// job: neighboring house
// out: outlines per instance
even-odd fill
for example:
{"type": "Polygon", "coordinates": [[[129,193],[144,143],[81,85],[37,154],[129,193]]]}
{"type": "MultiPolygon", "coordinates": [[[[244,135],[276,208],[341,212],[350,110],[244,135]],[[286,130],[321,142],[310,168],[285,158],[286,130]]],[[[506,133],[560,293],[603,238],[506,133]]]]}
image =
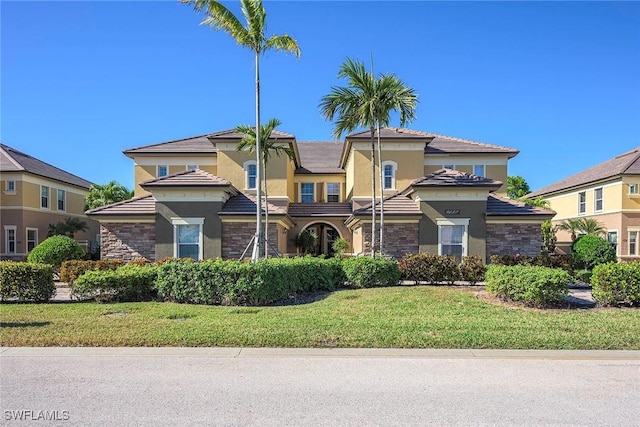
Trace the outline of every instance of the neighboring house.
{"type": "MultiPolygon", "coordinates": [[[[508,160],[519,154],[517,150],[407,129],[385,128],[381,130],[385,221],[384,253],[397,258],[418,251],[437,254],[476,255],[485,259],[492,254],[538,254],[541,245],[540,224],[554,215],[551,211],[526,206],[505,197],[508,160]]],[[[134,161],[135,198],[89,211],[88,215],[101,222],[102,257],[128,259],[185,256],[201,259],[218,257],[239,258],[247,247],[255,231],[255,203],[256,167],[254,155],[235,150],[243,135],[231,130],[130,149],[123,152],[134,161]]],[[[274,130],[272,138],[294,150],[294,159],[272,156],[268,164],[269,226],[268,235],[271,246],[286,256],[299,253],[293,241],[302,230],[313,230],[319,237],[315,253],[332,255],[332,242],[340,236],[348,242],[347,254],[369,254],[371,219],[370,132],[359,132],[347,136],[344,142],[298,142],[293,135],[274,130]]]]}
{"type": "Polygon", "coordinates": [[[1,236],[0,259],[24,259],[32,249],[47,237],[49,225],[64,221],[68,217],[78,218],[86,222],[89,227],[89,231],[76,233],[74,238],[86,248],[96,242],[96,236],[99,231],[99,226],[97,222],[88,218],[84,213],[85,207],[85,199],[90,187],[90,182],[3,144],[0,144],[0,230],[1,236]]]}
{"type": "MultiPolygon", "coordinates": [[[[583,217],[596,219],[607,229],[606,238],[615,246],[619,259],[640,257],[640,147],[632,150],[529,194],[527,197],[542,197],[550,203],[551,208],[558,213],[553,222],[558,224],[568,219],[583,217]]],[[[570,251],[571,239],[569,232],[557,231],[558,247],[564,251],[570,251]]]]}

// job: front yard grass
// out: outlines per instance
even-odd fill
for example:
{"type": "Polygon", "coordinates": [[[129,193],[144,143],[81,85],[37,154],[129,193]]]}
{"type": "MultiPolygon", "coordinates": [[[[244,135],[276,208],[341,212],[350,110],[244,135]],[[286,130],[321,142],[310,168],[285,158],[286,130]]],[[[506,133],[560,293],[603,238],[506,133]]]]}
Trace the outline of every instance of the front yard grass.
{"type": "Polygon", "coordinates": [[[87,303],[53,304],[4,304],[0,306],[1,346],[222,346],[281,347],[393,347],[418,348],[564,349],[640,349],[640,309],[542,310],[526,309],[494,304],[478,299],[472,291],[447,287],[418,286],[338,291],[317,302],[301,305],[260,307],[225,307],[188,305],[168,303],[131,303],[109,304],[87,303]]]}

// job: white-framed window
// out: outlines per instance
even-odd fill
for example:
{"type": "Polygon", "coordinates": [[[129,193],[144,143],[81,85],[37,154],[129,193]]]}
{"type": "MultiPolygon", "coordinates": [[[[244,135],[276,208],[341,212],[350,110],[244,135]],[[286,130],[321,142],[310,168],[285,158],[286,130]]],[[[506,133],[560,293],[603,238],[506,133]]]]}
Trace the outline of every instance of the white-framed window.
{"type": "Polygon", "coordinates": [[[314,183],[301,183],[301,202],[306,203],[312,203],[315,201],[314,192],[314,183]]]}
{"type": "Polygon", "coordinates": [[[607,241],[611,244],[616,251],[617,254],[618,236],[618,231],[616,230],[608,230],[606,234],[607,241]]]}
{"type": "Polygon", "coordinates": [[[4,225],[5,239],[5,253],[10,254],[14,254],[17,252],[16,248],[17,240],[16,242],[17,230],[17,226],[13,225],[4,225]]]}
{"type": "Polygon", "coordinates": [[[203,230],[204,218],[172,218],[172,224],[174,228],[174,257],[185,258],[192,258],[196,260],[203,260],[203,230]]]}
{"type": "Polygon", "coordinates": [[[639,231],[635,230],[630,230],[628,233],[628,254],[631,255],[638,255],[638,237],[639,231]]]}
{"type": "Polygon", "coordinates": [[[396,189],[396,177],[397,163],[392,161],[385,161],[382,163],[383,171],[383,189],[387,190],[396,189]]]}
{"type": "Polygon", "coordinates": [[[633,195],[638,195],[639,193],[639,188],[638,184],[630,184],[629,186],[629,190],[628,194],[633,195]]]}
{"type": "Polygon", "coordinates": [[[45,209],[49,209],[49,197],[50,191],[49,187],[45,186],[41,186],[41,208],[45,209]]]}
{"type": "Polygon", "coordinates": [[[60,211],[65,211],[66,209],[66,194],[65,190],[58,189],[57,192],[57,210],[60,211]]]}
{"type": "Polygon", "coordinates": [[[600,188],[596,188],[594,191],[594,211],[598,212],[603,210],[603,191],[602,187],[600,188]]]}
{"type": "Polygon", "coordinates": [[[578,214],[584,214],[586,211],[586,192],[583,191],[578,193],[578,214]]]}
{"type": "Polygon", "coordinates": [[[453,164],[445,164],[444,166],[443,164],[443,169],[455,170],[455,165],[453,164]]]}
{"type": "Polygon", "coordinates": [[[451,255],[461,259],[462,257],[467,255],[468,247],[468,227],[470,219],[468,218],[443,218],[437,219],[438,233],[438,255],[451,255]]]}
{"type": "Polygon", "coordinates": [[[157,168],[157,175],[156,173],[157,178],[163,177],[168,175],[168,166],[166,165],[158,165],[157,168]]]}
{"type": "Polygon", "coordinates": [[[485,165],[474,165],[473,168],[473,175],[479,176],[480,177],[484,177],[485,175],[485,165]]]}
{"type": "Polygon", "coordinates": [[[256,161],[251,160],[244,162],[243,166],[245,173],[245,189],[256,189],[257,175],[257,168],[256,161]]]}
{"type": "Polygon", "coordinates": [[[16,191],[16,182],[13,180],[8,180],[6,181],[5,182],[5,192],[14,194],[16,191]]]}
{"type": "Polygon", "coordinates": [[[340,183],[327,183],[327,202],[340,202],[340,183]]]}
{"type": "Polygon", "coordinates": [[[27,253],[34,249],[37,246],[38,242],[38,229],[36,228],[26,228],[26,247],[27,253]]]}
{"type": "Polygon", "coordinates": [[[197,165],[196,165],[186,165],[186,170],[193,171],[199,168],[198,167],[197,165]]]}

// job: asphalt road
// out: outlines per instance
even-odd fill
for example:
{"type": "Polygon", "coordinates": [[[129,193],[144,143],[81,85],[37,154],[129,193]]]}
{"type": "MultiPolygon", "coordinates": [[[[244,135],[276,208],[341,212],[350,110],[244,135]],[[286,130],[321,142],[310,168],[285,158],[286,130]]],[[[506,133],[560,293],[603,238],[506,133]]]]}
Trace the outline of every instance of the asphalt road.
{"type": "Polygon", "coordinates": [[[233,426],[256,425],[270,426],[453,425],[595,425],[640,426],[640,352],[603,352],[452,350],[249,349],[109,348],[1,348],[0,353],[0,425],[31,426],[197,426],[212,425],[233,426]]]}

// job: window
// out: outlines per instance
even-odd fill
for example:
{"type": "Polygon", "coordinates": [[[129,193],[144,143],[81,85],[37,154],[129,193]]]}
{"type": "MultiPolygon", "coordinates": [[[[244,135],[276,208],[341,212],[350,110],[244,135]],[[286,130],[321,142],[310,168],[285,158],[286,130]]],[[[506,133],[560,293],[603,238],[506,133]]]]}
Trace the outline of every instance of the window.
{"type": "Polygon", "coordinates": [[[438,255],[452,255],[462,260],[462,257],[467,255],[467,234],[469,219],[459,219],[437,219],[438,231],[438,255]]]}
{"type": "Polygon", "coordinates": [[[473,168],[473,174],[480,177],[484,177],[485,175],[485,165],[474,165],[473,168]]]}
{"type": "Polygon", "coordinates": [[[602,188],[598,188],[594,190],[594,200],[595,198],[594,209],[596,211],[602,211],[603,207],[603,190],[602,188]]]}
{"type": "Polygon", "coordinates": [[[57,210],[60,211],[65,211],[65,205],[66,193],[64,190],[58,189],[57,192],[57,210]]]}
{"type": "Polygon", "coordinates": [[[26,236],[27,248],[27,252],[29,252],[35,248],[36,245],[37,247],[38,241],[38,229],[32,228],[26,228],[26,236]]]}
{"type": "Polygon", "coordinates": [[[455,170],[455,165],[451,164],[446,164],[448,165],[443,165],[443,169],[446,169],[455,170]]]}
{"type": "Polygon", "coordinates": [[[612,246],[616,252],[617,253],[618,234],[617,231],[607,231],[607,240],[612,246]]]}
{"type": "Polygon", "coordinates": [[[586,211],[586,192],[581,192],[579,193],[578,194],[578,213],[583,215],[586,211]]]}
{"type": "Polygon", "coordinates": [[[45,186],[41,186],[41,207],[45,209],[49,209],[49,187],[45,186]]]}
{"type": "Polygon", "coordinates": [[[245,185],[246,189],[256,189],[257,173],[257,167],[255,161],[248,161],[244,163],[245,177],[245,185]]]}
{"type": "Polygon", "coordinates": [[[10,254],[16,254],[16,234],[17,226],[4,226],[5,234],[5,253],[10,254]]]}
{"type": "Polygon", "coordinates": [[[9,180],[5,182],[5,191],[8,193],[14,193],[16,192],[16,188],[15,181],[13,180],[9,180]]]}
{"type": "Polygon", "coordinates": [[[638,188],[639,188],[638,184],[630,184],[629,187],[629,194],[631,195],[635,195],[639,194],[638,188]]]}
{"type": "Polygon", "coordinates": [[[340,200],[340,184],[338,183],[327,183],[327,202],[339,202],[340,200]]]}
{"type": "Polygon", "coordinates": [[[191,258],[195,260],[201,260],[203,252],[202,247],[202,227],[204,222],[204,218],[173,218],[172,223],[174,227],[174,256],[181,258],[191,258]]]}
{"type": "Polygon", "coordinates": [[[391,189],[395,189],[395,178],[397,166],[395,162],[390,161],[386,161],[382,163],[383,171],[383,189],[387,190],[391,189]]]}
{"type": "Polygon", "coordinates": [[[314,201],[314,184],[312,183],[301,183],[301,202],[306,203],[313,203],[314,201]]]}
{"type": "Polygon", "coordinates": [[[629,246],[629,255],[637,255],[637,247],[638,231],[629,231],[629,240],[628,238],[629,246]]]}
{"type": "Polygon", "coordinates": [[[197,169],[198,168],[197,165],[187,165],[186,168],[186,170],[192,171],[197,169]]]}
{"type": "Polygon", "coordinates": [[[158,165],[157,168],[157,176],[158,178],[163,177],[168,175],[168,166],[166,165],[158,165]]]}

